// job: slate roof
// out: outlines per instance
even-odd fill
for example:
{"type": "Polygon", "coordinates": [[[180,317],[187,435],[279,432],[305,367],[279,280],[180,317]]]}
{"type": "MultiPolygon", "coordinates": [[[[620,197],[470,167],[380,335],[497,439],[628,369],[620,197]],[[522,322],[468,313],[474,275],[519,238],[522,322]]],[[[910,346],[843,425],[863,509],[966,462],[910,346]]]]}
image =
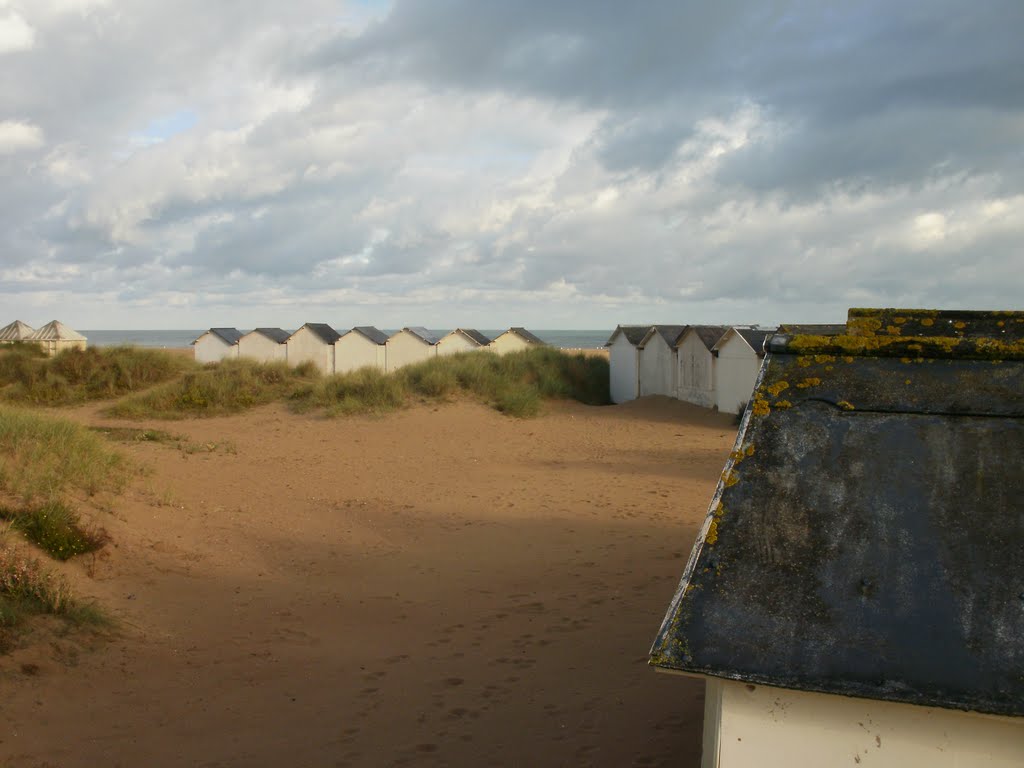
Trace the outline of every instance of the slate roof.
{"type": "Polygon", "coordinates": [[[727,331],[728,327],[724,326],[708,325],[689,325],[677,339],[676,346],[682,342],[683,337],[687,331],[693,331],[709,351],[713,350],[716,344],[727,331]]]}
{"type": "Polygon", "coordinates": [[[16,320],[0,329],[0,341],[19,341],[28,339],[36,330],[19,320],[16,320]]]}
{"type": "Polygon", "coordinates": [[[257,328],[249,333],[258,333],[279,344],[285,343],[291,334],[280,328],[273,327],[269,328],[257,328]]]}
{"type": "MultiPolygon", "coordinates": [[[[773,329],[764,329],[745,327],[733,327],[732,330],[742,337],[750,347],[754,350],[758,357],[764,358],[765,354],[764,347],[765,340],[776,331],[773,329]]],[[[716,341],[715,347],[718,346],[716,341]]]]}
{"type": "Polygon", "coordinates": [[[643,339],[640,344],[641,349],[646,345],[648,339],[652,338],[654,333],[660,335],[669,347],[674,349],[677,341],[688,326],[682,325],[654,325],[649,327],[643,339]]]}
{"type": "Polygon", "coordinates": [[[512,327],[506,332],[511,332],[525,340],[528,344],[547,345],[544,341],[529,331],[522,327],[512,327]]]}
{"type": "Polygon", "coordinates": [[[57,320],[53,320],[35,331],[28,336],[27,340],[43,341],[62,340],[85,341],[86,337],[70,328],[57,320]]]}
{"type": "Polygon", "coordinates": [[[634,346],[640,345],[649,330],[653,326],[647,325],[618,325],[605,344],[607,347],[613,343],[617,335],[621,334],[626,337],[627,341],[634,346]]]}
{"type": "Polygon", "coordinates": [[[214,334],[228,344],[233,345],[237,344],[243,334],[237,328],[231,328],[223,327],[221,328],[210,328],[199,337],[192,342],[193,345],[199,341],[202,337],[208,333],[214,334]]]}
{"type": "Polygon", "coordinates": [[[354,332],[359,334],[366,338],[370,341],[378,345],[384,345],[388,338],[387,334],[373,326],[359,326],[351,329],[350,333],[354,332]]]}
{"type": "Polygon", "coordinates": [[[439,339],[434,333],[423,327],[406,327],[401,330],[411,333],[430,345],[436,345],[439,339]]]}
{"type": "Polygon", "coordinates": [[[657,667],[788,688],[1024,717],[1024,449],[1024,313],[941,312],[914,310],[850,310],[845,335],[774,335],[751,404],[676,593],[651,651],[651,663],[657,667]]]}
{"type": "Polygon", "coordinates": [[[336,330],[327,324],[321,323],[306,323],[301,327],[308,329],[322,341],[326,344],[332,345],[342,336],[336,330]]]}
{"type": "Polygon", "coordinates": [[[485,346],[490,343],[490,339],[476,329],[469,329],[459,328],[452,332],[455,333],[462,333],[474,341],[481,346],[485,346]]]}

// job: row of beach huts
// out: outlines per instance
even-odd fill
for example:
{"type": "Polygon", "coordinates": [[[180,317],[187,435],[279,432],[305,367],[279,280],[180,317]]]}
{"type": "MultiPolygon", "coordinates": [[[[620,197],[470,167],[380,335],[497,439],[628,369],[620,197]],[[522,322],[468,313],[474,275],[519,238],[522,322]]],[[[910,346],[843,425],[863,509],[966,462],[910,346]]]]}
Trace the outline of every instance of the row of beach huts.
{"type": "Polygon", "coordinates": [[[277,328],[257,328],[245,334],[233,327],[210,328],[193,341],[195,360],[206,363],[232,358],[247,358],[262,362],[285,362],[293,366],[311,362],[324,374],[345,373],[367,366],[388,372],[436,357],[464,352],[484,350],[499,354],[504,354],[546,344],[538,337],[523,327],[513,327],[491,340],[475,329],[458,328],[441,337],[422,327],[406,327],[389,336],[374,326],[360,326],[341,333],[325,323],[307,323],[293,333],[277,328]]]}

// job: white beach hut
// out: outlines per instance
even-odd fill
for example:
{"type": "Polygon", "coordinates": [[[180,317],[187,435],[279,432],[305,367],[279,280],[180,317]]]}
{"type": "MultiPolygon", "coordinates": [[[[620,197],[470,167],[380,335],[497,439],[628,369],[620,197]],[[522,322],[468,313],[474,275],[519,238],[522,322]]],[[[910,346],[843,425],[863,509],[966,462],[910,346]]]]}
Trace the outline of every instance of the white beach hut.
{"type": "Polygon", "coordinates": [[[636,399],[639,395],[639,355],[638,346],[651,326],[629,325],[618,325],[605,344],[609,355],[610,396],[613,403],[621,403],[636,399]]]}
{"type": "Polygon", "coordinates": [[[286,339],[287,355],[287,361],[290,366],[294,367],[306,362],[312,362],[323,374],[334,374],[335,352],[334,345],[340,337],[339,333],[328,324],[318,323],[306,323],[286,339]]]}
{"type": "Polygon", "coordinates": [[[773,333],[774,329],[765,329],[733,327],[728,329],[716,343],[713,350],[716,358],[715,371],[716,404],[720,412],[738,414],[750,399],[756,379],[765,355],[764,348],[765,339],[773,333]]]}
{"type": "Polygon", "coordinates": [[[192,342],[194,349],[194,358],[197,362],[204,363],[216,362],[225,359],[238,357],[238,343],[243,334],[238,329],[226,327],[211,328],[192,342]]]}
{"type": "Polygon", "coordinates": [[[387,371],[393,371],[405,366],[424,361],[436,356],[439,338],[424,327],[406,327],[391,336],[386,342],[387,366],[387,371]]]}
{"type": "Polygon", "coordinates": [[[9,344],[26,341],[36,330],[19,320],[16,320],[0,329],[0,344],[9,344]]]}
{"type": "Polygon", "coordinates": [[[686,326],[680,325],[656,325],[650,327],[637,347],[639,360],[639,396],[659,395],[675,397],[677,368],[676,353],[676,343],[686,326]]]}
{"type": "Polygon", "coordinates": [[[459,328],[452,331],[440,339],[437,344],[437,355],[442,356],[471,351],[478,351],[487,347],[491,340],[475,329],[465,329],[459,328]]]}
{"type": "Polygon", "coordinates": [[[263,362],[284,362],[287,358],[287,349],[286,342],[290,335],[286,330],[276,328],[257,328],[241,336],[238,342],[238,356],[263,362]]]}
{"type": "Polygon", "coordinates": [[[692,325],[687,327],[676,343],[678,372],[677,373],[677,399],[707,408],[716,406],[716,359],[712,351],[719,340],[727,330],[725,326],[692,325]]]}
{"type": "Polygon", "coordinates": [[[87,345],[87,338],[57,320],[53,320],[27,336],[26,341],[38,344],[48,356],[52,356],[66,350],[75,349],[85,349],[87,345]]]}
{"type": "Polygon", "coordinates": [[[335,341],[335,373],[344,373],[366,367],[371,367],[383,371],[387,369],[387,334],[372,326],[362,326],[353,328],[335,341]]]}
{"type": "Polygon", "coordinates": [[[546,345],[544,341],[523,327],[512,327],[491,341],[488,345],[488,349],[500,355],[546,345]]]}

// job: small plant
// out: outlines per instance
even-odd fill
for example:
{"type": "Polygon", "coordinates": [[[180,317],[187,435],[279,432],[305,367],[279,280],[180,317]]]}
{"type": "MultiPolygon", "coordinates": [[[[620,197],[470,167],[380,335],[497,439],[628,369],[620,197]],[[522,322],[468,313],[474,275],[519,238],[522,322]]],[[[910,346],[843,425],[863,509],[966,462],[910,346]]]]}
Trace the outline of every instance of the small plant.
{"type": "Polygon", "coordinates": [[[38,559],[30,558],[8,546],[0,548],[0,598],[5,602],[8,612],[13,614],[32,613],[65,614],[73,607],[74,602],[68,582],[62,577],[43,567],[38,559]]]}
{"type": "Polygon", "coordinates": [[[13,528],[23,533],[27,538],[54,558],[63,561],[80,554],[96,551],[104,546],[109,539],[104,530],[83,527],[78,514],[64,502],[57,500],[51,500],[36,506],[28,507],[20,510],[0,509],[0,517],[10,520],[13,528]]]}

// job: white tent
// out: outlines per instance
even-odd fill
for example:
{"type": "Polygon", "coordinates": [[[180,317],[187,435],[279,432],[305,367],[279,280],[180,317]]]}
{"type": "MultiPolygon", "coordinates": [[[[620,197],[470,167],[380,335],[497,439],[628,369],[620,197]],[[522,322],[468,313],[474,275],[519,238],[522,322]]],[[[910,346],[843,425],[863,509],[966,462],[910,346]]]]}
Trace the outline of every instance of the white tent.
{"type": "Polygon", "coordinates": [[[19,320],[15,321],[0,329],[0,343],[10,343],[26,341],[36,330],[19,320]]]}
{"type": "Polygon", "coordinates": [[[87,338],[57,320],[53,320],[28,336],[26,340],[40,345],[47,355],[52,356],[69,349],[85,349],[87,345],[87,338]]]}

